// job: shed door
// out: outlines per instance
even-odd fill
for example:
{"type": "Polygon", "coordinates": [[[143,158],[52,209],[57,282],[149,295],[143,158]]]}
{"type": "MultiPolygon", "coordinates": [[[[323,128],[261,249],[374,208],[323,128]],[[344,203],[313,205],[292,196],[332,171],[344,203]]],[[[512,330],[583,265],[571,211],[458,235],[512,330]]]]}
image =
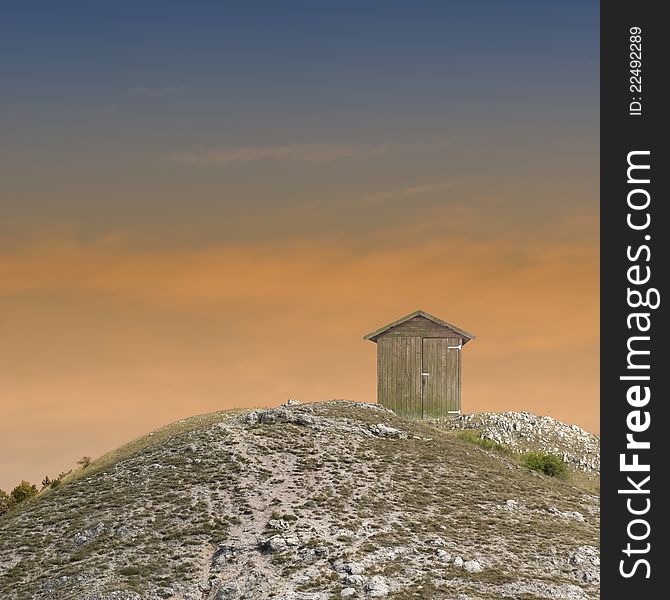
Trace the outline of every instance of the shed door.
{"type": "Polygon", "coordinates": [[[421,385],[422,337],[402,337],[388,336],[378,340],[378,400],[380,404],[394,411],[401,416],[420,419],[422,415],[421,385]]]}
{"type": "Polygon", "coordinates": [[[450,338],[424,338],[422,346],[422,402],[423,418],[427,419],[442,417],[460,412],[460,355],[459,340],[450,338]]]}

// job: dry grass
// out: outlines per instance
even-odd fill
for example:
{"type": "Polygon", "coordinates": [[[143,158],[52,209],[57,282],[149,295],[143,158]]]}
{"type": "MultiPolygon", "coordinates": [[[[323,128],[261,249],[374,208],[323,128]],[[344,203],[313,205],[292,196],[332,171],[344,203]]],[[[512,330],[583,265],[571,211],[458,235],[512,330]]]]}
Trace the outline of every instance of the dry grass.
{"type": "MultiPolygon", "coordinates": [[[[323,592],[327,599],[341,589],[344,576],[336,569],[342,560],[363,563],[366,577],[378,574],[390,580],[393,598],[436,597],[475,590],[474,597],[486,598],[503,581],[543,577],[557,584],[576,582],[567,565],[567,553],[578,545],[598,545],[597,499],[571,483],[537,475],[497,449],[484,448],[425,423],[406,421],[380,409],[341,402],[294,407],[273,423],[243,422],[240,417],[250,411],[215,413],[177,422],[105,455],[63,483],[0,522],[0,597],[10,600],[70,598],[89,591],[133,590],[147,597],[181,598],[199,591],[204,582],[245,582],[247,598],[269,598],[272,592],[306,591],[323,592]],[[435,541],[454,556],[480,560],[486,569],[474,575],[437,559],[435,541]],[[368,429],[379,422],[404,431],[404,439],[379,438],[368,429]],[[584,511],[586,521],[563,519],[547,512],[549,505],[564,511],[584,511]],[[274,535],[289,541],[274,551],[267,540],[274,535]],[[93,531],[101,523],[101,530],[84,543],[77,543],[78,536],[93,531]],[[289,420],[292,414],[312,418],[305,426],[289,420]],[[524,508],[512,513],[504,507],[511,498],[524,508]]],[[[594,586],[584,585],[586,592],[595,596],[594,586]]]]}

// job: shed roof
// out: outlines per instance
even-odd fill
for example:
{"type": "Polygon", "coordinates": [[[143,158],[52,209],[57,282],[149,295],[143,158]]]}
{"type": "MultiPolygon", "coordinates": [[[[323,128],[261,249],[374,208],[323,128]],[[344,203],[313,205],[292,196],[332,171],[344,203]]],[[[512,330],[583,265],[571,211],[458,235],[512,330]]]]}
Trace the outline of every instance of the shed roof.
{"type": "Polygon", "coordinates": [[[450,329],[461,335],[469,340],[475,340],[476,336],[454,325],[440,319],[422,310],[417,310],[364,336],[363,340],[368,340],[376,342],[377,338],[389,330],[406,322],[418,316],[425,318],[439,325],[450,329]]]}

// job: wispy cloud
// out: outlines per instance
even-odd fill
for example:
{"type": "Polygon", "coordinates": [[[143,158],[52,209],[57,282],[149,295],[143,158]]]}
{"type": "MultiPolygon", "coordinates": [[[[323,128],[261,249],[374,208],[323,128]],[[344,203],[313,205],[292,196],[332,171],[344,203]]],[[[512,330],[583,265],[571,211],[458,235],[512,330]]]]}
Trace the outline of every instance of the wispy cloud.
{"type": "Polygon", "coordinates": [[[179,95],[185,92],[187,88],[183,86],[170,86],[159,88],[137,87],[129,91],[129,96],[148,97],[162,97],[179,95]]]}
{"type": "Polygon", "coordinates": [[[363,200],[370,202],[377,202],[392,198],[408,196],[414,196],[426,194],[439,191],[444,191],[453,187],[462,181],[455,178],[455,180],[422,184],[398,189],[375,193],[366,194],[363,200]]]}
{"type": "Polygon", "coordinates": [[[323,142],[321,143],[295,143],[272,146],[251,146],[236,148],[200,150],[174,154],[169,157],[170,161],[201,167],[207,167],[239,163],[247,163],[263,160],[280,160],[324,163],[342,160],[355,160],[373,157],[396,151],[407,152],[418,152],[437,147],[437,144],[415,143],[389,143],[374,145],[333,143],[334,142],[323,142]]]}

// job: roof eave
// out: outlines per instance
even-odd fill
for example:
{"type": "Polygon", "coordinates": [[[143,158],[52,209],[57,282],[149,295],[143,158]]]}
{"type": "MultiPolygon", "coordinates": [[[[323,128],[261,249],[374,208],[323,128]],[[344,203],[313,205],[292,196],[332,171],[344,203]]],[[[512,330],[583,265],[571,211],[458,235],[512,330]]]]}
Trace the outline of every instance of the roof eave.
{"type": "Polygon", "coordinates": [[[364,336],[362,339],[376,342],[377,338],[384,334],[387,331],[402,324],[415,317],[421,316],[437,324],[451,329],[467,339],[465,343],[468,341],[476,339],[476,336],[434,316],[421,310],[417,310],[405,316],[374,331],[364,336]]]}

